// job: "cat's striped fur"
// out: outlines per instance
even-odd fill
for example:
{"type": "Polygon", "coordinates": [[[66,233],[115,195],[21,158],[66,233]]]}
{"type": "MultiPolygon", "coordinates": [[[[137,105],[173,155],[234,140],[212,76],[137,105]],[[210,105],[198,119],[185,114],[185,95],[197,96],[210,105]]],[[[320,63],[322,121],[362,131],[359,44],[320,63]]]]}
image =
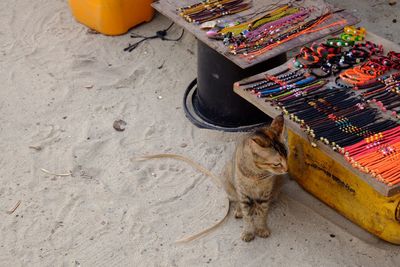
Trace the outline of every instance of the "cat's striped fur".
{"type": "Polygon", "coordinates": [[[277,195],[280,175],[287,172],[287,151],[283,143],[283,137],[284,119],[282,114],[273,120],[271,126],[260,129],[246,137],[242,141],[237,147],[232,160],[226,165],[224,173],[221,177],[226,191],[234,208],[235,217],[239,218],[243,217],[244,227],[241,237],[243,241],[250,241],[254,239],[255,235],[266,238],[270,235],[270,231],[267,225],[267,216],[271,201],[277,195]]]}
{"type": "Polygon", "coordinates": [[[224,172],[222,176],[218,177],[194,161],[184,156],[173,154],[156,154],[133,159],[133,161],[139,161],[153,159],[171,158],[183,161],[189,164],[214,180],[218,186],[223,186],[230,199],[226,198],[228,205],[226,205],[227,209],[224,217],[212,226],[196,234],[181,239],[176,242],[188,242],[206,234],[215,229],[224,222],[229,212],[230,206],[234,207],[235,217],[244,219],[244,229],[242,235],[243,241],[251,241],[257,235],[261,237],[268,237],[270,232],[267,226],[267,216],[269,207],[272,200],[279,192],[280,179],[279,175],[286,173],[287,169],[287,151],[283,143],[283,137],[284,119],[282,114],[273,120],[271,126],[265,127],[245,137],[238,145],[231,161],[226,164],[224,172]]]}

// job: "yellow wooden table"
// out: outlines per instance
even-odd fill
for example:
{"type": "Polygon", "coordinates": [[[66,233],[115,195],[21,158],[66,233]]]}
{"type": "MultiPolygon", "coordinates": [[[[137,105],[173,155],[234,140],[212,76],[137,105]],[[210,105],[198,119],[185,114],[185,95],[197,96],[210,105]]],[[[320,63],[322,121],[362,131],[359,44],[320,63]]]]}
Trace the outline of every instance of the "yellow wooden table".
{"type": "MultiPolygon", "coordinates": [[[[303,132],[298,124],[286,118],[288,145],[290,151],[289,158],[289,173],[304,189],[352,221],[373,234],[391,243],[400,244],[400,185],[389,186],[378,181],[371,176],[361,172],[351,166],[344,157],[321,142],[310,140],[307,134],[303,132]],[[312,147],[311,142],[315,142],[318,147],[312,147]]],[[[240,87],[238,82],[234,86],[235,92],[254,105],[272,118],[281,112],[266,102],[240,87]]],[[[366,39],[384,45],[385,52],[392,50],[400,52],[400,46],[369,33],[366,39]]],[[[265,73],[244,79],[242,82],[263,78],[265,73]]],[[[276,73],[286,66],[282,66],[267,72],[271,74],[276,73]]]]}

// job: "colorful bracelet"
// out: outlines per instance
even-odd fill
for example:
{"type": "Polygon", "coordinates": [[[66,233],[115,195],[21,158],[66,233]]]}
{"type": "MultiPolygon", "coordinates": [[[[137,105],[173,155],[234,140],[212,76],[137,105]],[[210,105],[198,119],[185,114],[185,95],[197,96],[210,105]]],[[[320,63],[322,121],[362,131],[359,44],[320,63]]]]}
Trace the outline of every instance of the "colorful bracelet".
{"type": "Polygon", "coordinates": [[[347,26],[345,27],[344,28],[344,33],[351,35],[357,36],[361,36],[365,37],[366,33],[366,29],[362,27],[359,27],[357,28],[353,26],[347,26]]]}
{"type": "Polygon", "coordinates": [[[331,46],[343,47],[347,47],[352,46],[356,43],[353,41],[347,41],[337,38],[331,38],[327,40],[327,44],[331,46]]]}
{"type": "Polygon", "coordinates": [[[340,36],[341,39],[345,41],[360,41],[364,40],[364,36],[354,35],[348,34],[346,33],[342,33],[340,36]]]}

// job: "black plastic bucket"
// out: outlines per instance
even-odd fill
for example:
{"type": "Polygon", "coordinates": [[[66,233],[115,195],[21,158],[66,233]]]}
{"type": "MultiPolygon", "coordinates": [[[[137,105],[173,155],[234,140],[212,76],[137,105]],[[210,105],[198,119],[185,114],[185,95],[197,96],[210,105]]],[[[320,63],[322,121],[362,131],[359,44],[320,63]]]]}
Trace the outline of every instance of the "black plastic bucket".
{"type": "MultiPolygon", "coordinates": [[[[237,127],[239,131],[244,127],[269,122],[270,118],[261,111],[233,92],[233,84],[247,77],[263,72],[281,65],[287,61],[286,54],[279,55],[269,60],[245,69],[241,68],[202,42],[198,40],[198,66],[197,89],[193,83],[188,87],[187,91],[192,90],[192,94],[186,92],[185,98],[189,95],[192,99],[184,99],[184,102],[191,101],[195,114],[205,122],[205,125],[215,125],[217,129],[224,130],[223,128],[231,129],[233,132],[237,127]]],[[[193,111],[186,111],[188,117],[193,123],[193,111]]],[[[195,125],[201,127],[202,123],[200,122],[195,125]]],[[[213,127],[203,127],[207,129],[213,127]]]]}

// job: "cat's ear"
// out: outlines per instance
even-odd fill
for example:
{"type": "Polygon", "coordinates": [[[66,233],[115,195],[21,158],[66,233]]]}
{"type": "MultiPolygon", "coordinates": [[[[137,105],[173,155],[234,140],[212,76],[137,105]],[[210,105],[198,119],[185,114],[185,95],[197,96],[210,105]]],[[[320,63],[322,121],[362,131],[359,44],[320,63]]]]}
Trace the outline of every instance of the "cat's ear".
{"type": "Polygon", "coordinates": [[[253,136],[249,141],[250,141],[250,146],[254,148],[265,147],[268,145],[265,140],[264,140],[261,138],[257,136],[253,136]]]}
{"type": "Polygon", "coordinates": [[[284,117],[281,113],[281,115],[279,115],[273,120],[271,124],[270,129],[280,140],[283,140],[284,126],[284,117]]]}

